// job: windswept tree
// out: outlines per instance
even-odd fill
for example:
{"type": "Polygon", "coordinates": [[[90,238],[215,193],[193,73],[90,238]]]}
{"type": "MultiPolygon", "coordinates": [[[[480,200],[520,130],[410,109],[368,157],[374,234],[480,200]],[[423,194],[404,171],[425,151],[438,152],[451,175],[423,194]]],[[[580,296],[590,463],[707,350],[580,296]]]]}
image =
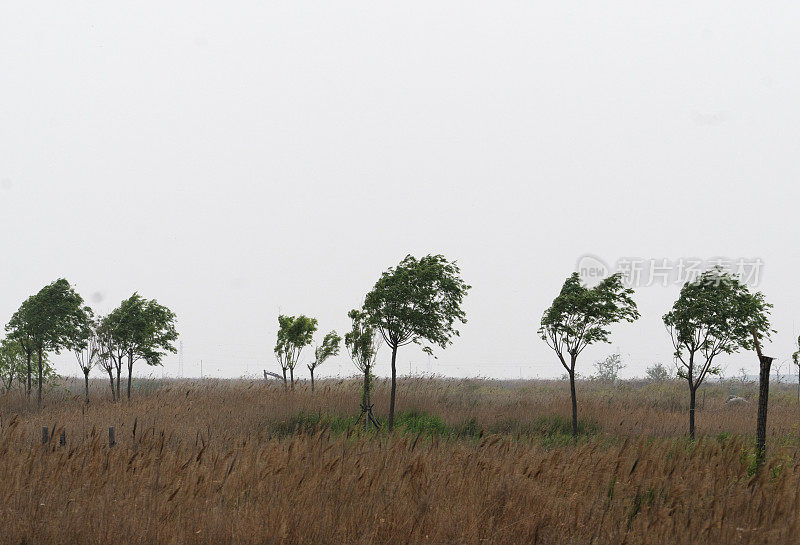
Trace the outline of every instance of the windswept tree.
{"type": "Polygon", "coordinates": [[[577,272],[567,278],[559,294],[548,309],[544,312],[538,332],[541,337],[556,353],[560,362],[569,375],[572,410],[572,432],[575,437],[578,433],[578,424],[575,373],[577,358],[586,347],[597,342],[609,342],[610,332],[608,327],[619,322],[634,322],[639,316],[636,304],[632,298],[633,290],[624,287],[621,273],[614,274],[602,280],[597,286],[590,288],[583,285],[577,272]]]}
{"type": "Polygon", "coordinates": [[[85,393],[85,402],[89,404],[89,374],[91,370],[99,361],[102,351],[102,347],[98,337],[96,324],[93,322],[79,332],[79,336],[73,348],[77,361],[84,377],[85,393]]]}
{"type": "Polygon", "coordinates": [[[43,288],[35,295],[28,298],[12,318],[7,327],[9,336],[17,340],[25,338],[33,344],[38,359],[38,386],[37,405],[41,406],[45,362],[48,351],[59,353],[64,349],[73,350],[79,337],[79,332],[89,323],[91,316],[90,308],[84,306],[82,298],[65,279],[59,279],[43,288]]]}
{"type": "Polygon", "coordinates": [[[427,255],[419,259],[408,254],[396,267],[392,267],[383,273],[370,292],[366,295],[363,309],[369,318],[370,324],[379,330],[384,340],[391,349],[391,387],[389,417],[389,432],[393,429],[394,421],[396,390],[396,360],[398,348],[409,343],[419,344],[426,353],[432,354],[431,344],[444,348],[451,344],[453,336],[459,336],[459,332],[454,326],[455,322],[466,323],[466,314],[461,308],[463,300],[471,287],[461,279],[460,270],[456,263],[447,261],[443,255],[427,255]]]}
{"type": "Polygon", "coordinates": [[[331,357],[338,355],[342,338],[341,338],[335,330],[326,334],[321,345],[315,347],[315,357],[313,361],[306,366],[310,369],[311,382],[311,390],[314,391],[314,370],[331,357]]]}
{"type": "MultiPolygon", "coordinates": [[[[112,337],[109,330],[110,326],[106,316],[98,320],[96,327],[96,337],[99,347],[99,352],[97,356],[97,363],[104,372],[108,374],[112,396],[112,401],[116,402],[117,398],[115,387],[114,372],[115,368],[119,369],[115,364],[115,357],[116,353],[112,337]]],[[[120,362],[123,356],[119,355],[120,362]]]]}
{"type": "Polygon", "coordinates": [[[23,385],[25,384],[26,368],[26,354],[19,342],[6,338],[0,341],[0,383],[4,391],[10,391],[15,380],[23,385]]]}
{"type": "Polygon", "coordinates": [[[286,372],[290,372],[292,390],[294,386],[294,380],[293,371],[299,359],[302,349],[312,343],[314,333],[317,329],[317,319],[304,316],[292,316],[280,315],[278,319],[279,327],[277,335],[277,341],[274,351],[277,360],[283,372],[284,388],[286,389],[287,381],[286,372]]]}
{"type": "Polygon", "coordinates": [[[30,321],[32,317],[34,302],[34,298],[32,295],[24,302],[14,314],[9,322],[4,328],[8,334],[8,340],[17,342],[25,356],[26,362],[26,395],[30,397],[32,386],[32,361],[36,348],[33,337],[33,327],[30,321]]]}
{"type": "Polygon", "coordinates": [[[753,297],[737,276],[729,274],[719,266],[705,272],[693,281],[685,283],[672,309],[662,317],[674,346],[674,356],[678,364],[678,377],[686,380],[690,391],[689,414],[689,436],[695,439],[695,422],[696,392],[708,375],[718,375],[721,369],[713,364],[719,354],[732,354],[741,348],[750,349],[754,346],[751,329],[754,325],[761,334],[766,334],[770,328],[764,312],[768,309],[768,305],[756,310],[753,297]]]}
{"type": "Polygon", "coordinates": [[[109,375],[113,401],[121,400],[120,387],[121,389],[121,374],[124,358],[127,352],[127,346],[121,333],[120,315],[118,313],[112,316],[111,314],[104,317],[99,320],[97,328],[98,338],[101,344],[100,363],[103,368],[109,375]],[[116,371],[116,380],[113,376],[116,371]]]}
{"type": "Polygon", "coordinates": [[[363,375],[362,402],[361,410],[365,417],[365,429],[369,428],[369,423],[372,418],[372,407],[370,394],[373,377],[372,370],[376,361],[380,340],[375,329],[369,324],[368,317],[363,311],[354,309],[347,313],[352,322],[352,329],[344,336],[344,342],[352,361],[363,375]]]}
{"type": "Polygon", "coordinates": [[[108,352],[117,369],[117,398],[119,398],[120,386],[120,368],[124,357],[126,361],[128,374],[127,391],[127,398],[131,399],[132,375],[134,363],[140,360],[151,366],[162,365],[163,357],[168,353],[177,353],[174,343],[178,337],[175,325],[176,317],[172,311],[155,300],[147,300],[135,292],[131,297],[125,300],[102,321],[101,328],[101,336],[109,342],[108,352]]]}

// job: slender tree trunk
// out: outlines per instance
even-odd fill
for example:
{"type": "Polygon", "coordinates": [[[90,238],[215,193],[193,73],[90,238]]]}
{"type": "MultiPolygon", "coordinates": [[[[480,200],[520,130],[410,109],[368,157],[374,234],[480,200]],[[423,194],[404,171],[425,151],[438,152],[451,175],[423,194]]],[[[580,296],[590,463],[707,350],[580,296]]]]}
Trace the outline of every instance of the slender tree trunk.
{"type": "Polygon", "coordinates": [[[769,377],[771,364],[774,358],[766,356],[760,355],[760,367],[759,392],[757,422],[756,445],[756,454],[757,466],[760,467],[764,462],[766,451],[767,416],[769,392],[769,377]]]}
{"type": "Polygon", "coordinates": [[[84,369],[85,387],[85,400],[88,405],[89,402],[89,369],[84,369]]]}
{"type": "Polygon", "coordinates": [[[119,357],[119,362],[115,364],[116,368],[116,400],[121,400],[120,389],[121,378],[122,356],[119,357]]]}
{"type": "Polygon", "coordinates": [[[130,400],[131,394],[132,373],[133,363],[134,363],[133,358],[133,351],[131,350],[128,355],[128,370],[127,393],[127,399],[130,400]]]}
{"type": "Polygon", "coordinates": [[[310,368],[311,380],[311,388],[312,394],[314,391],[314,368],[310,368]]]}
{"type": "Polygon", "coordinates": [[[572,411],[572,434],[573,438],[577,438],[578,434],[578,423],[577,404],[575,380],[575,358],[573,357],[571,361],[571,368],[569,373],[572,411]]]}
{"type": "Polygon", "coordinates": [[[43,356],[41,347],[38,351],[38,386],[37,403],[37,407],[41,408],[42,396],[43,369],[43,356]]]}
{"type": "Polygon", "coordinates": [[[116,401],[115,389],[114,382],[113,369],[109,368],[108,371],[112,396],[112,402],[116,401]]]}
{"type": "Polygon", "coordinates": [[[32,351],[26,351],[27,359],[27,396],[29,399],[31,394],[32,388],[32,351]]]}
{"type": "Polygon", "coordinates": [[[389,420],[388,429],[390,433],[393,431],[395,410],[396,384],[396,364],[397,346],[392,346],[391,371],[391,386],[390,401],[389,420]]]}
{"type": "Polygon", "coordinates": [[[290,370],[290,377],[291,389],[294,390],[294,382],[293,371],[293,367],[291,367],[290,370]]]}
{"type": "Polygon", "coordinates": [[[364,378],[362,398],[362,412],[364,412],[365,420],[365,431],[369,430],[369,413],[368,413],[370,401],[369,382],[369,367],[366,367],[364,374],[364,378]]]}
{"type": "Polygon", "coordinates": [[[284,367],[282,367],[283,377],[284,392],[288,391],[287,381],[286,368],[284,367]]]}
{"type": "Polygon", "coordinates": [[[696,396],[696,387],[690,383],[690,396],[689,419],[689,435],[691,440],[695,440],[695,418],[696,396]]]}

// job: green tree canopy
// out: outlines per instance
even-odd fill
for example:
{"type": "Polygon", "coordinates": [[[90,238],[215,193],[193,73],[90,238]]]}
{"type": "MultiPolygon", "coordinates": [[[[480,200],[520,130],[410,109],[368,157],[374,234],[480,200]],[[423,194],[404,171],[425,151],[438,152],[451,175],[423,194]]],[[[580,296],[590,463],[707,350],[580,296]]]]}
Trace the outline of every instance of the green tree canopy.
{"type": "Polygon", "coordinates": [[[754,349],[754,330],[760,338],[769,338],[772,332],[769,321],[769,312],[772,305],[766,302],[760,292],[750,293],[746,285],[742,283],[736,275],[729,274],[719,266],[702,273],[695,281],[685,282],[672,309],[662,317],[673,343],[675,359],[679,363],[678,376],[688,381],[690,392],[690,437],[694,437],[695,392],[708,375],[719,374],[720,370],[713,362],[719,354],[730,354],[742,349],[754,349]]]}
{"type": "Polygon", "coordinates": [[[455,326],[456,322],[466,323],[466,315],[461,307],[464,298],[471,287],[461,279],[460,270],[455,262],[450,262],[441,255],[427,255],[419,259],[408,254],[396,267],[392,267],[382,274],[370,292],[366,295],[363,307],[372,325],[377,328],[392,351],[392,382],[390,402],[389,430],[393,429],[396,386],[396,356],[398,347],[411,343],[420,344],[425,352],[432,353],[431,344],[445,349],[459,333],[455,326]]]}
{"type": "Polygon", "coordinates": [[[290,370],[292,387],[294,387],[293,371],[299,359],[302,349],[312,343],[314,334],[317,329],[317,320],[304,315],[296,316],[279,315],[278,319],[279,327],[277,335],[277,340],[274,352],[283,372],[284,380],[286,386],[286,371],[290,370]]]}
{"type": "Polygon", "coordinates": [[[314,390],[314,370],[331,357],[338,355],[342,338],[341,338],[335,330],[326,334],[321,345],[316,346],[313,361],[307,365],[310,371],[311,379],[311,385],[312,393],[314,390]]]}
{"type": "MultiPolygon", "coordinates": [[[[146,299],[135,292],[102,320],[99,335],[108,345],[107,349],[117,358],[118,370],[123,355],[127,356],[128,376],[127,395],[130,399],[133,366],[136,361],[143,360],[150,366],[161,365],[165,354],[178,352],[173,344],[179,337],[175,326],[176,316],[171,310],[155,301],[146,299]]],[[[116,390],[119,390],[119,378],[116,390]]]]}
{"type": "Polygon", "coordinates": [[[20,342],[22,346],[32,345],[38,356],[38,404],[41,405],[42,385],[44,374],[44,362],[48,352],[59,352],[64,349],[73,350],[80,346],[90,325],[92,313],[90,308],[85,306],[82,298],[65,279],[59,279],[44,287],[36,294],[28,298],[14,315],[6,327],[10,337],[20,342]]]}
{"type": "Polygon", "coordinates": [[[609,342],[610,326],[621,321],[632,322],[639,318],[638,308],[632,298],[633,290],[624,287],[622,273],[611,274],[592,289],[581,283],[579,274],[575,272],[566,279],[559,294],[553,301],[552,305],[544,312],[538,332],[541,337],[556,353],[560,362],[569,374],[572,405],[573,435],[577,435],[578,428],[575,383],[575,369],[577,358],[586,347],[597,342],[609,342]]]}

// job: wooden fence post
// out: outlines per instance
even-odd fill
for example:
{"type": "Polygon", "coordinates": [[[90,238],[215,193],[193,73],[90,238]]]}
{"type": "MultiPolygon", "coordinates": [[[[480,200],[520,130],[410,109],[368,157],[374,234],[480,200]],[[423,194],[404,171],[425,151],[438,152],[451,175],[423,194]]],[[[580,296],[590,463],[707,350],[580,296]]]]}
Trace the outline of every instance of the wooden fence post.
{"type": "Polygon", "coordinates": [[[47,427],[42,427],[42,445],[46,444],[49,440],[49,436],[48,429],[47,427]]]}
{"type": "Polygon", "coordinates": [[[115,429],[112,425],[108,430],[109,436],[109,446],[113,447],[115,444],[115,429]]]}

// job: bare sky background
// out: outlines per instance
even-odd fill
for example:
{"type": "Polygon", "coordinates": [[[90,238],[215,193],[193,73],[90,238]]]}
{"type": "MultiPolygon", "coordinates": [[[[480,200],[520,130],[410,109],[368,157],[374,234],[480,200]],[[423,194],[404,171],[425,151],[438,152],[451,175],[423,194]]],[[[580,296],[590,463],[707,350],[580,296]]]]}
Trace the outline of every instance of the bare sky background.
{"type": "MultiPolygon", "coordinates": [[[[441,253],[459,262],[465,279],[474,286],[466,304],[469,321],[454,345],[430,361],[414,348],[399,351],[399,369],[461,376],[525,377],[562,375],[556,357],[536,335],[539,319],[582,254],[591,253],[611,263],[619,258],[758,257],[764,262],[759,288],[775,306],[773,324],[779,332],[766,352],[787,361],[800,326],[799,176],[800,172],[800,7],[792,3],[720,2],[347,2],[192,2],[4,2],[0,10],[0,320],[4,325],[23,299],[58,277],[67,277],[98,313],[106,313],[135,290],[176,310],[184,349],[184,375],[199,375],[202,358],[206,375],[233,376],[278,369],[272,354],[278,312],[317,316],[322,331],[348,329],[347,310],[358,305],[381,272],[407,254],[441,253]]],[[[589,374],[592,362],[618,348],[628,364],[625,375],[641,375],[653,361],[671,362],[671,345],[661,320],[680,288],[644,286],[635,293],[643,318],[614,329],[613,344],[587,349],[578,372],[589,374]]],[[[720,361],[732,375],[743,365],[755,373],[757,356],[745,354],[720,361]]],[[[320,374],[356,373],[345,354],[325,364],[320,374]]],[[[78,373],[73,355],[57,357],[59,372],[78,373]]],[[[177,355],[154,373],[178,374],[177,355]]],[[[377,371],[388,373],[387,350],[377,371]]]]}

